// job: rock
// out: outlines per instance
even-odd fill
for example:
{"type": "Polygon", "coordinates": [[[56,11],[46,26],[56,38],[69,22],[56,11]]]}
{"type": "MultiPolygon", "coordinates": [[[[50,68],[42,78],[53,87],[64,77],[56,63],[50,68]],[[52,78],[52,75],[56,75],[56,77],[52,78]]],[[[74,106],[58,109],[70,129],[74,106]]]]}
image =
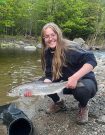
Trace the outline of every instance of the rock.
{"type": "Polygon", "coordinates": [[[99,117],[96,121],[97,123],[101,124],[105,124],[105,115],[103,115],[99,117]]]}
{"type": "Polygon", "coordinates": [[[89,47],[82,38],[75,38],[73,41],[79,44],[81,48],[88,50],[91,49],[89,47]]]}
{"type": "MultiPolygon", "coordinates": [[[[95,72],[98,84],[98,91],[95,97],[90,100],[89,115],[89,122],[85,125],[78,125],[76,122],[76,117],[78,110],[78,102],[73,98],[74,97],[69,95],[63,96],[63,98],[67,107],[67,111],[65,112],[61,112],[49,115],[44,112],[52,101],[47,96],[44,98],[39,97],[23,98],[22,96],[22,98],[18,100],[17,105],[21,110],[25,111],[25,112],[32,121],[35,126],[38,130],[39,131],[39,135],[105,135],[105,61],[104,63],[105,56],[102,52],[100,53],[95,52],[96,57],[98,65],[94,70],[95,72]]],[[[1,125],[0,130],[0,134],[2,135],[6,135],[5,131],[7,130],[1,125]]]]}
{"type": "Polygon", "coordinates": [[[41,44],[37,44],[37,48],[40,48],[38,49],[42,48],[42,45],[41,44]]]}
{"type": "Polygon", "coordinates": [[[31,51],[36,51],[36,47],[34,46],[26,46],[25,45],[24,50],[31,51]]]}
{"type": "Polygon", "coordinates": [[[85,41],[81,38],[76,38],[72,41],[74,41],[80,44],[80,45],[84,45],[85,43],[85,41]]]}
{"type": "Polygon", "coordinates": [[[17,43],[21,45],[22,45],[26,44],[22,41],[18,41],[17,43]]]}

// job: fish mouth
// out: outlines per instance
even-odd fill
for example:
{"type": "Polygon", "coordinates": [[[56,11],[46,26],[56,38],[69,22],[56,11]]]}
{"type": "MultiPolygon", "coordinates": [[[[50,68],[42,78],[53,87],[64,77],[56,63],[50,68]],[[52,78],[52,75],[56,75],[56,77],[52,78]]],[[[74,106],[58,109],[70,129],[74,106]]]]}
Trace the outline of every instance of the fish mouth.
{"type": "Polygon", "coordinates": [[[6,96],[13,97],[18,97],[23,95],[21,94],[19,94],[15,93],[17,94],[10,92],[6,94],[8,95],[6,96]]]}

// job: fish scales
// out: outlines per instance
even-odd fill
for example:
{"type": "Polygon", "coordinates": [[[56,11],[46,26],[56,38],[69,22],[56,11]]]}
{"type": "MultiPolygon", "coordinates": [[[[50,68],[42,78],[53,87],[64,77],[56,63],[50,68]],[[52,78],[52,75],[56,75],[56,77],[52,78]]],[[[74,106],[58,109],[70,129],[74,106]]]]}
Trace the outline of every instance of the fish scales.
{"type": "MultiPolygon", "coordinates": [[[[68,81],[62,82],[49,83],[45,83],[41,81],[34,81],[36,82],[32,82],[24,84],[23,84],[12,89],[8,94],[8,96],[13,96],[11,97],[20,96],[24,96],[24,93],[27,91],[31,91],[32,93],[32,95],[37,95],[35,96],[40,95],[40,96],[43,95],[47,95],[57,93],[59,93],[64,89],[67,82],[68,81]]],[[[83,87],[84,85],[83,83],[79,82],[78,81],[77,87],[83,87]]]]}

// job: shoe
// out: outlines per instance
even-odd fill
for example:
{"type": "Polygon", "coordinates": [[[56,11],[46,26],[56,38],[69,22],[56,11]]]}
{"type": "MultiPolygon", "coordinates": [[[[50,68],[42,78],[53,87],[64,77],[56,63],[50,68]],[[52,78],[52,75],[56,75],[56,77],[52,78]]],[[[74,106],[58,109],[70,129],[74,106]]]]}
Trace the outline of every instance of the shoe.
{"type": "Polygon", "coordinates": [[[84,107],[81,107],[79,104],[79,110],[77,118],[77,123],[80,124],[84,124],[88,122],[88,114],[89,110],[88,106],[84,107]]]}
{"type": "Polygon", "coordinates": [[[46,112],[47,114],[52,113],[56,113],[60,111],[66,111],[67,109],[64,103],[64,100],[62,100],[57,102],[55,103],[54,103],[48,108],[46,112]]]}

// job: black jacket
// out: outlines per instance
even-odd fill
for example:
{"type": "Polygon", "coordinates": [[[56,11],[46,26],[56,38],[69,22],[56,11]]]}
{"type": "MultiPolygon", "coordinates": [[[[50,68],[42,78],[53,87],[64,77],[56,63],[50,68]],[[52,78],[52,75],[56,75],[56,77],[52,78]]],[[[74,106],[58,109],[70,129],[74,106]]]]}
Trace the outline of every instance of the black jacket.
{"type": "MultiPolygon", "coordinates": [[[[55,80],[55,81],[59,81],[62,80],[66,81],[69,79],[67,78],[71,76],[80,69],[85,63],[87,63],[91,64],[94,68],[97,64],[94,54],[90,51],[88,51],[81,49],[77,49],[77,48],[75,49],[69,49],[65,52],[66,60],[66,64],[67,66],[62,68],[62,76],[59,80],[55,80]]],[[[52,60],[54,52],[53,54],[52,51],[49,47],[45,52],[45,57],[46,65],[45,74],[46,78],[52,80],[52,60]]],[[[94,80],[96,82],[95,76],[93,71],[90,72],[81,78],[81,79],[86,78],[94,80]]]]}

